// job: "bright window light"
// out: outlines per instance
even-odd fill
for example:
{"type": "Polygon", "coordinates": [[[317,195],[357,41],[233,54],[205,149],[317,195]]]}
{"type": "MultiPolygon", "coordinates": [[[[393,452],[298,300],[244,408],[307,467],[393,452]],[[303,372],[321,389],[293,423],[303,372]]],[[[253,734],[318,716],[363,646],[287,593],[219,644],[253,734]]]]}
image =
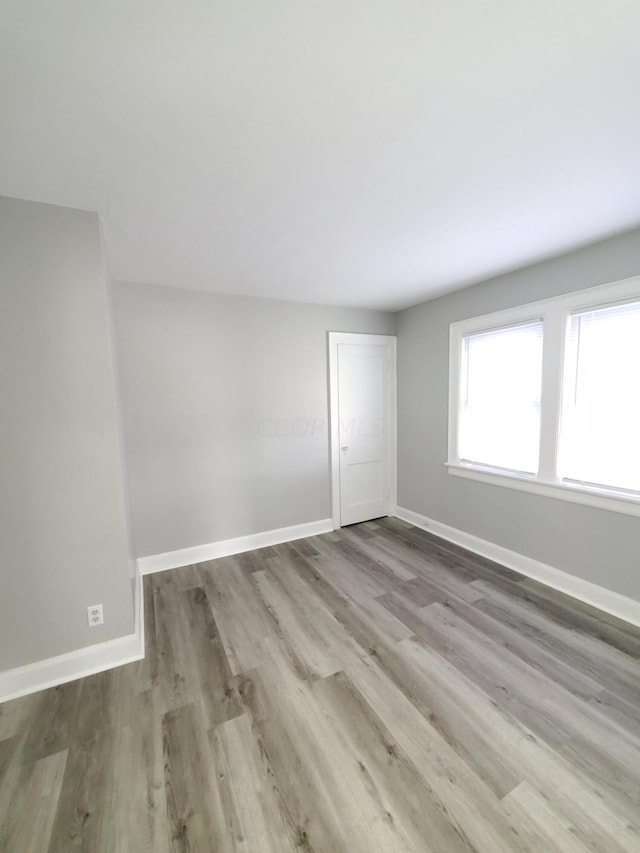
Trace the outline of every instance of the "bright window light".
{"type": "Polygon", "coordinates": [[[566,348],[562,410],[562,424],[558,456],[558,473],[563,480],[640,493],[640,301],[575,313],[570,317],[566,348]]]}
{"type": "Polygon", "coordinates": [[[534,475],[538,469],[540,437],[540,404],[543,344],[543,322],[538,320],[506,327],[486,330],[464,336],[462,342],[461,403],[459,434],[459,453],[461,460],[490,467],[534,475]]]}
{"type": "Polygon", "coordinates": [[[449,430],[447,469],[455,476],[640,517],[640,276],[453,322],[450,327],[449,430]]]}

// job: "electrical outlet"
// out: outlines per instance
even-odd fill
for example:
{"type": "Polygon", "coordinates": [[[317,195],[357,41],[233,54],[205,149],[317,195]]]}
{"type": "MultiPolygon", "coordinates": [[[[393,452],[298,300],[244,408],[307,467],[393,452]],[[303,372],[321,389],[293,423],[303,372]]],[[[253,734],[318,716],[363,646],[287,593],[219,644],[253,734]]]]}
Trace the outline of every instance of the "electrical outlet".
{"type": "Polygon", "coordinates": [[[103,605],[101,604],[96,605],[88,606],[87,610],[88,620],[89,627],[93,627],[98,625],[103,624],[104,620],[103,613],[103,605]]]}

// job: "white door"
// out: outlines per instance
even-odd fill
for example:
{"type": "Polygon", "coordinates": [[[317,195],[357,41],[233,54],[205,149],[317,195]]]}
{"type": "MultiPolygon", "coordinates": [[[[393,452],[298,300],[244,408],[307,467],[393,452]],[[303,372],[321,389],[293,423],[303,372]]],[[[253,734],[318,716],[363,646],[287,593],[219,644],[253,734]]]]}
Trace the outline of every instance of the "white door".
{"type": "Polygon", "coordinates": [[[333,513],[335,526],[343,526],[390,514],[392,503],[392,494],[395,490],[395,337],[330,333],[332,391],[331,395],[332,417],[332,448],[334,484],[334,502],[333,513]]]}

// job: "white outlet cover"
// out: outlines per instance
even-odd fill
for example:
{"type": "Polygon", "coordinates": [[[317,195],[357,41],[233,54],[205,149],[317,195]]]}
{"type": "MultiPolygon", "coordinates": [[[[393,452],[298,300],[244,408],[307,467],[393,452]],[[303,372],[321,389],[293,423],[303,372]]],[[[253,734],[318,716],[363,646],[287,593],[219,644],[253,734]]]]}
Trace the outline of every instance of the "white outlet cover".
{"type": "Polygon", "coordinates": [[[103,624],[104,620],[103,615],[103,607],[102,604],[88,606],[87,610],[88,618],[88,623],[91,628],[98,625],[103,624]]]}

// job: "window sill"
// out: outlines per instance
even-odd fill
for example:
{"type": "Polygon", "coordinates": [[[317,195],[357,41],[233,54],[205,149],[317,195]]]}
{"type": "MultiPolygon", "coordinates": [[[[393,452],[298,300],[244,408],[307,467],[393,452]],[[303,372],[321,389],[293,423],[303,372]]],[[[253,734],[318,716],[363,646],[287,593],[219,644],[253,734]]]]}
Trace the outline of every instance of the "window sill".
{"type": "Polygon", "coordinates": [[[640,498],[623,494],[613,494],[605,490],[566,483],[545,483],[527,476],[500,472],[460,464],[444,463],[451,475],[508,488],[624,514],[640,517],[640,498]]]}

